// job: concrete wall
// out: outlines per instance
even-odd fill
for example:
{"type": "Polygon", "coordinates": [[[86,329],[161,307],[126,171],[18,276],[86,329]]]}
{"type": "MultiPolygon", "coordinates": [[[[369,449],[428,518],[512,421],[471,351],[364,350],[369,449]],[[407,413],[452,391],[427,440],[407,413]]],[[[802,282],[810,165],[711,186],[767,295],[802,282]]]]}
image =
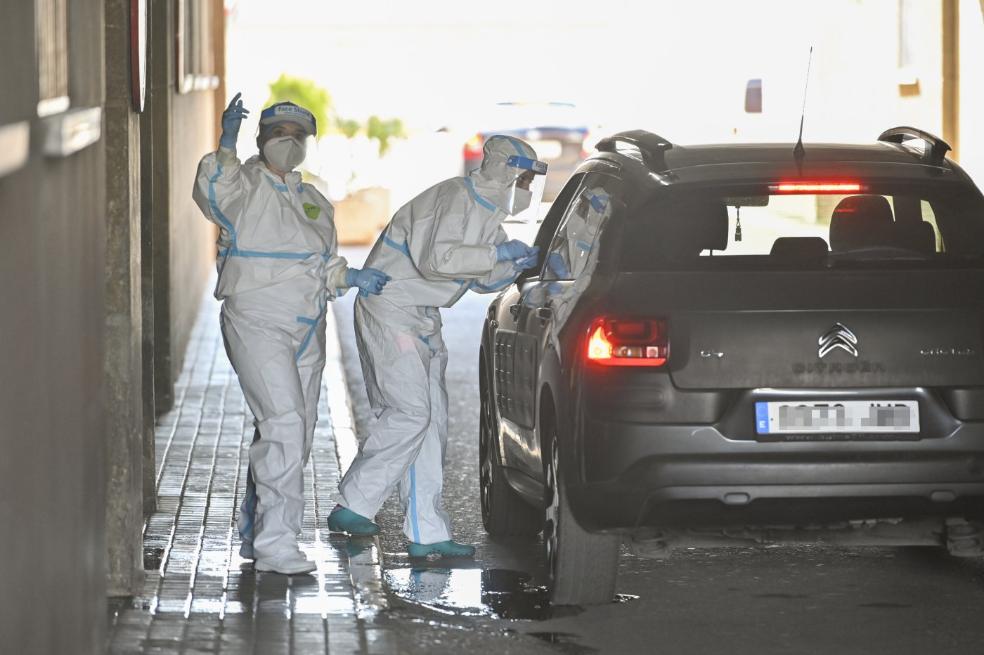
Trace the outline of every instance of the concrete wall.
{"type": "Polygon", "coordinates": [[[192,200],[191,193],[198,160],[207,152],[217,147],[217,126],[214,119],[214,92],[202,91],[180,94],[175,93],[175,2],[157,2],[150,5],[152,23],[158,27],[151,33],[152,65],[149,102],[154,115],[151,142],[153,168],[145,174],[151,176],[152,198],[153,279],[157,290],[168,284],[166,293],[154,292],[154,379],[157,415],[168,410],[173,404],[172,388],[183,362],[184,353],[214,258],[214,233],[192,200]]]}
{"type": "Polygon", "coordinates": [[[959,8],[959,68],[960,74],[959,105],[960,163],[976,181],[979,187],[984,188],[984,104],[984,0],[961,0],[959,8]]]}
{"type": "Polygon", "coordinates": [[[186,348],[206,284],[215,262],[215,233],[193,200],[191,194],[200,157],[217,147],[218,137],[214,120],[214,94],[210,92],[195,92],[173,97],[171,107],[172,114],[170,196],[170,320],[172,328],[171,351],[171,364],[172,380],[180,372],[186,348]]]}
{"type": "Polygon", "coordinates": [[[141,204],[140,119],[133,106],[130,81],[130,70],[129,61],[130,37],[130,0],[105,0],[105,57],[106,63],[105,139],[108,156],[105,175],[107,235],[106,264],[106,354],[105,365],[107,405],[106,448],[107,493],[106,498],[107,570],[108,594],[116,596],[136,593],[143,583],[142,528],[144,514],[143,481],[145,474],[153,479],[153,468],[143,471],[143,443],[145,432],[143,409],[143,389],[141,243],[141,204]]]}
{"type": "MultiPolygon", "coordinates": [[[[0,179],[0,420],[0,580],[0,650],[11,653],[101,653],[105,626],[104,466],[102,372],[103,368],[104,210],[104,144],[102,140],[66,158],[48,158],[41,153],[42,122],[37,116],[37,79],[34,40],[34,1],[4,1],[0,35],[0,126],[26,120],[31,126],[31,154],[26,166],[0,179]]],[[[103,99],[103,5],[101,0],[73,0],[69,5],[70,96],[72,107],[100,107],[103,99]]]]}

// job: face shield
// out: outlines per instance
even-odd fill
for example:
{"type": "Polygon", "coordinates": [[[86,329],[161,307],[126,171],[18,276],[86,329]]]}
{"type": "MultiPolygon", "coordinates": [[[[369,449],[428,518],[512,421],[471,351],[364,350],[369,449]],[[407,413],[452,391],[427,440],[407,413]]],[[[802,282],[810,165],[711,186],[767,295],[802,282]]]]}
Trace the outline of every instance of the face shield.
{"type": "Polygon", "coordinates": [[[545,185],[546,163],[518,155],[512,155],[506,161],[507,166],[516,169],[517,175],[511,184],[507,187],[505,195],[506,202],[503,210],[510,215],[508,222],[535,223],[539,216],[545,185]]]}
{"type": "Polygon", "coordinates": [[[289,102],[282,102],[271,106],[263,110],[258,126],[257,145],[264,160],[278,170],[288,172],[311,160],[317,163],[316,140],[317,126],[313,115],[305,109],[289,102]]]}

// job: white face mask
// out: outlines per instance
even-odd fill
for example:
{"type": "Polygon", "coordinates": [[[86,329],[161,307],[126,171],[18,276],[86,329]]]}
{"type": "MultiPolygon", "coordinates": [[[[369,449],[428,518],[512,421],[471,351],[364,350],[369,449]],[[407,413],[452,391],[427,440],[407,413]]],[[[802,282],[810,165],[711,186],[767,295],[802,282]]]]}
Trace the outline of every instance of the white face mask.
{"type": "Polygon", "coordinates": [[[292,137],[285,136],[269,139],[263,146],[264,157],[269,164],[281,171],[288,172],[292,170],[304,160],[306,155],[306,148],[304,144],[292,137]]]}
{"type": "Polygon", "coordinates": [[[513,192],[512,205],[509,209],[508,213],[511,215],[516,215],[527,209],[530,205],[532,200],[532,192],[528,189],[523,189],[516,187],[513,192]]]}

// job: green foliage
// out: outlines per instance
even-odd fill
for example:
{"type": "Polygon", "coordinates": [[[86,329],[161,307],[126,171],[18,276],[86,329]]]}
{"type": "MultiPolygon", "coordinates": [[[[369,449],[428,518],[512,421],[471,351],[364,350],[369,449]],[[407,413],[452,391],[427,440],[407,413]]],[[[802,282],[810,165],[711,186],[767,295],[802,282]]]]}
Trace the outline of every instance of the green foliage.
{"type": "Polygon", "coordinates": [[[380,142],[379,149],[381,154],[385,154],[389,146],[389,139],[393,137],[402,137],[406,136],[404,125],[400,119],[394,119],[384,120],[374,115],[369,117],[366,128],[367,137],[376,139],[380,142]]]}
{"type": "Polygon", "coordinates": [[[319,136],[335,131],[350,139],[363,131],[369,138],[379,140],[379,151],[381,155],[388,151],[390,138],[406,137],[405,127],[400,119],[382,119],[373,114],[364,125],[359,120],[340,118],[332,109],[332,99],[328,91],[310,80],[282,74],[277,80],[269,84],[270,96],[265,106],[284,101],[292,102],[311,111],[317,121],[319,136]]]}
{"type": "Polygon", "coordinates": [[[335,122],[335,126],[340,133],[350,139],[357,135],[361,128],[359,121],[352,119],[345,119],[336,117],[335,122]]]}
{"type": "Polygon", "coordinates": [[[332,102],[331,96],[326,90],[310,80],[282,74],[277,80],[269,84],[270,96],[265,105],[268,106],[277,102],[290,101],[310,111],[314,116],[317,123],[319,135],[324,133],[329,128],[328,117],[332,102]]]}

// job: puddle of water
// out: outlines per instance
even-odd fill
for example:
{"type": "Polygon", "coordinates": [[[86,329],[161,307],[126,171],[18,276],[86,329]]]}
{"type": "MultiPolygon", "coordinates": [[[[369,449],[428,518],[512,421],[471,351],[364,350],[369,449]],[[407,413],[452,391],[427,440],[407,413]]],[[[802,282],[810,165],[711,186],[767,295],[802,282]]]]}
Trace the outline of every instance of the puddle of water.
{"type": "MultiPolygon", "coordinates": [[[[484,616],[501,619],[540,620],[576,615],[582,612],[582,608],[574,606],[555,607],[550,604],[547,588],[531,584],[531,576],[525,572],[503,569],[463,569],[414,567],[387,570],[384,575],[389,591],[409,602],[427,607],[438,612],[463,616],[484,616]]],[[[621,593],[612,602],[620,603],[635,601],[639,597],[621,593]]]]}

